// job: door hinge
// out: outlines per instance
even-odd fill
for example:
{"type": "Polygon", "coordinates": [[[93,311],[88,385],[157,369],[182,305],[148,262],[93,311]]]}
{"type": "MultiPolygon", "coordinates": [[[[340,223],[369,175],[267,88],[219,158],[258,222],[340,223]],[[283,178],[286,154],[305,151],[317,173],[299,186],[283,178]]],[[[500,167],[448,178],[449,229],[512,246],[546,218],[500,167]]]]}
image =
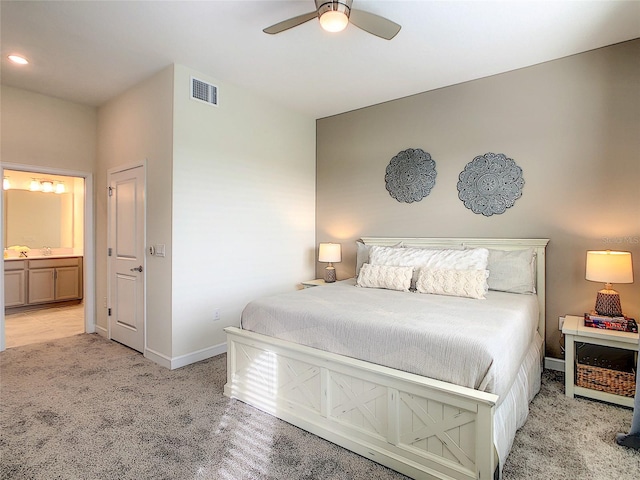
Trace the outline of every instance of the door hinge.
{"type": "Polygon", "coordinates": [[[111,308],[108,308],[108,316],[111,316],[111,308]]]}
{"type": "Polygon", "coordinates": [[[108,249],[108,255],[109,257],[112,256],[112,249],[110,246],[108,249]]]}
{"type": "Polygon", "coordinates": [[[108,195],[110,198],[113,194],[113,187],[109,186],[108,189],[108,195]]]}

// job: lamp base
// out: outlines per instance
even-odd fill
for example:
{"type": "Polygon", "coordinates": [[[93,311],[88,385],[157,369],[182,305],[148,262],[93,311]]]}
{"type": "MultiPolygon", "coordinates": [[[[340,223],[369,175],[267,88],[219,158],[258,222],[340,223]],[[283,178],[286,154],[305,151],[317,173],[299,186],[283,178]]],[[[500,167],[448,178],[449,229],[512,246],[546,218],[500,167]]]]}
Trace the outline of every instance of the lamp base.
{"type": "Polygon", "coordinates": [[[324,281],[327,283],[334,283],[336,280],[336,274],[335,267],[331,266],[327,266],[325,269],[324,281]]]}
{"type": "Polygon", "coordinates": [[[619,293],[617,291],[605,289],[598,292],[595,306],[595,310],[599,315],[612,316],[610,317],[619,316],[623,316],[622,312],[619,293]]]}

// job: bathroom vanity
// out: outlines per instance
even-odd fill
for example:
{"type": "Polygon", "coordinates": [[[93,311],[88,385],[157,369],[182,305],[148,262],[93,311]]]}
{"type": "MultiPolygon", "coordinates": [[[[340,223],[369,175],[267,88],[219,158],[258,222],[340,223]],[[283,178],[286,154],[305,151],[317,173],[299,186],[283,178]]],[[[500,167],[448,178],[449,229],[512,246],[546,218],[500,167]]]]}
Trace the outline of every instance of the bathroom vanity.
{"type": "Polygon", "coordinates": [[[83,258],[78,256],[43,256],[35,258],[23,258],[5,259],[4,267],[5,307],[8,311],[25,307],[45,307],[58,302],[80,300],[83,296],[83,258]]]}

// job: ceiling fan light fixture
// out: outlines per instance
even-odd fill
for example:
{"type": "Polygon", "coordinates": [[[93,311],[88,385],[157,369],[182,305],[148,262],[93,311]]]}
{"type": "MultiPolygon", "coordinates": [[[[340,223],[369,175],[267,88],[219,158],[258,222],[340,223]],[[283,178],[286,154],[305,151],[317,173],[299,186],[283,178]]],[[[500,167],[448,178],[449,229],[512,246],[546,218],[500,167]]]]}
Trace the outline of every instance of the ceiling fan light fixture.
{"type": "Polygon", "coordinates": [[[303,24],[317,18],[325,31],[332,32],[339,32],[345,29],[349,23],[362,30],[383,39],[390,40],[402,29],[400,25],[388,19],[372,13],[360,10],[352,10],[352,0],[315,0],[316,10],[296,16],[272,25],[264,29],[263,32],[271,35],[280,33],[303,24]]]}
{"type": "Polygon", "coordinates": [[[330,1],[316,0],[316,3],[319,19],[321,26],[325,31],[334,33],[342,31],[346,28],[349,22],[350,8],[352,3],[350,0],[344,1],[330,1]]]}
{"type": "Polygon", "coordinates": [[[335,11],[330,11],[323,14],[320,18],[320,23],[323,29],[328,32],[334,33],[339,32],[344,30],[348,24],[348,18],[344,13],[335,11]]]}

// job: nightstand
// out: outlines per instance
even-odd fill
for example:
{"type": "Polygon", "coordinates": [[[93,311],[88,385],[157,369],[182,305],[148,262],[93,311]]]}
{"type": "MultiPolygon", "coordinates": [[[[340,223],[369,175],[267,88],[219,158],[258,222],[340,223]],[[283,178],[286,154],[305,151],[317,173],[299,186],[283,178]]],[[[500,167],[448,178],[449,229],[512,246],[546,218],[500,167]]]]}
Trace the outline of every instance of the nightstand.
{"type": "Polygon", "coordinates": [[[305,281],[302,282],[303,288],[309,288],[317,286],[322,286],[326,284],[326,282],[322,279],[317,279],[313,280],[305,281]]]}
{"type": "Polygon", "coordinates": [[[575,344],[596,345],[622,350],[638,352],[638,334],[590,327],[585,326],[583,317],[566,315],[562,330],[565,337],[565,395],[572,398],[576,395],[596,399],[629,407],[633,407],[634,401],[633,397],[628,397],[594,389],[576,385],[577,349],[575,344]]]}

